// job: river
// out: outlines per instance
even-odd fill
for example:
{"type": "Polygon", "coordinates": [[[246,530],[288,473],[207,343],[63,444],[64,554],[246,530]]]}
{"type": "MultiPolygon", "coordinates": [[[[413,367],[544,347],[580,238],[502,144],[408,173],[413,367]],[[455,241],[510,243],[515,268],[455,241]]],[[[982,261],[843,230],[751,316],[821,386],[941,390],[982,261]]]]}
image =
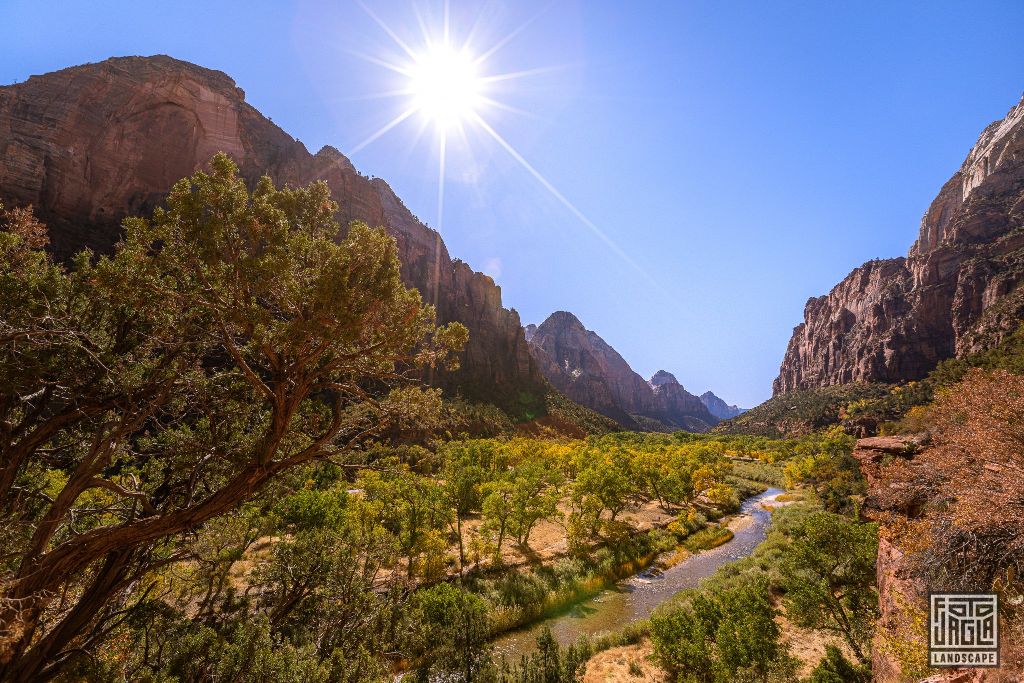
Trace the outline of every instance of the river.
{"type": "Polygon", "coordinates": [[[700,580],[711,575],[722,565],[749,555],[765,538],[772,514],[761,505],[783,492],[779,489],[772,488],[765,492],[747,499],[730,525],[734,530],[734,539],[721,546],[692,555],[666,570],[658,570],[655,564],[559,614],[500,636],[494,642],[496,656],[504,655],[510,661],[517,661],[522,654],[534,651],[536,637],[546,625],[550,628],[555,639],[562,645],[573,643],[583,635],[597,635],[617,630],[631,623],[648,617],[656,607],[680,591],[697,586],[700,580]]]}

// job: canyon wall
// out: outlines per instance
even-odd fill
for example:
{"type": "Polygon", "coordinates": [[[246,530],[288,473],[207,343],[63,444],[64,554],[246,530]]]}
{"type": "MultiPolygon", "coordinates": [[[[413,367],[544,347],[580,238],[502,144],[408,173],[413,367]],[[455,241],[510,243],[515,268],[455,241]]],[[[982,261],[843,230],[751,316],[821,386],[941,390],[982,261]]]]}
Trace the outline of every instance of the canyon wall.
{"type": "Polygon", "coordinates": [[[459,371],[431,377],[432,383],[474,399],[494,402],[516,414],[530,416],[542,408],[545,383],[528,350],[517,312],[502,307],[500,290],[491,278],[450,257],[439,234],[418,221],[383,180],[364,177],[340,151],[328,146],[313,154],[245,101],[243,92],[227,75],[165,56],[116,58],[33,77],[20,84],[0,87],[0,197],[10,205],[33,204],[39,217],[50,226],[52,247],[61,259],[85,247],[101,252],[110,250],[118,237],[120,222],[125,216],[151,213],[175,182],[202,167],[219,150],[231,155],[249,183],[266,174],[277,184],[302,185],[325,179],[340,208],[337,218],[344,227],[355,218],[387,229],[397,240],[405,284],[418,288],[425,300],[436,305],[440,322],[461,321],[472,333],[459,371]]]}
{"type": "Polygon", "coordinates": [[[628,429],[667,431],[682,429],[693,431],[705,431],[718,422],[697,396],[686,391],[670,373],[661,370],[648,382],[635,372],[618,352],[593,331],[587,330],[571,312],[559,311],[552,314],[539,326],[531,325],[526,328],[531,350],[542,372],[554,387],[573,400],[615,420],[628,429]]]}
{"type": "Polygon", "coordinates": [[[810,299],[805,306],[804,321],[793,331],[773,393],[854,382],[897,382],[921,378],[943,360],[991,347],[1017,327],[1024,316],[1024,172],[1024,101],[1020,102],[1003,119],[986,127],[961,167],[943,187],[922,218],[919,235],[906,258],[871,261],[854,270],[827,295],[810,299]]]}

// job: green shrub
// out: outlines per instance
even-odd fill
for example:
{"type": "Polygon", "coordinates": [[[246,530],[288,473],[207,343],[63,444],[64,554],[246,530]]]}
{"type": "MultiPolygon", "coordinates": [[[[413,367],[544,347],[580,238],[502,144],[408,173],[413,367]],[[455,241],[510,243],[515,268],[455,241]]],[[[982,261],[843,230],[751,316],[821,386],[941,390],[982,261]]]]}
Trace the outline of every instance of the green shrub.
{"type": "Polygon", "coordinates": [[[771,604],[767,582],[762,580],[749,582],[725,592],[693,591],[675,609],[656,615],[651,621],[651,632],[658,660],[679,679],[718,683],[730,683],[737,680],[767,680],[770,673],[789,657],[779,639],[780,629],[775,620],[776,611],[771,604]]]}
{"type": "Polygon", "coordinates": [[[835,645],[830,644],[826,646],[826,654],[812,672],[808,679],[808,683],[868,683],[871,679],[870,669],[850,663],[835,645]]]}

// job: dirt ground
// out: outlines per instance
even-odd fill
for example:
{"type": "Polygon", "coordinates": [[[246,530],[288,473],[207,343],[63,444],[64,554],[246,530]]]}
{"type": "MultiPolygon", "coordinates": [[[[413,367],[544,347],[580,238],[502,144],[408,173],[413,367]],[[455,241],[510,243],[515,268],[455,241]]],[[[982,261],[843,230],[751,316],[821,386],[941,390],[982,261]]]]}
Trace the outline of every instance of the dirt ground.
{"type": "Polygon", "coordinates": [[[606,682],[627,683],[667,683],[670,677],[652,659],[653,647],[649,640],[645,640],[635,645],[615,647],[599,653],[588,661],[582,683],[602,683],[606,682]]]}
{"type": "Polygon", "coordinates": [[[825,655],[825,647],[829,644],[836,645],[852,663],[857,661],[853,653],[843,640],[831,633],[818,630],[801,628],[795,625],[787,619],[783,611],[776,619],[782,632],[782,640],[788,643],[791,654],[800,660],[799,677],[807,677],[813,669],[825,655]]]}
{"type": "MultiPolygon", "coordinates": [[[[540,520],[531,532],[529,539],[529,547],[521,547],[512,539],[506,539],[502,546],[502,556],[504,565],[512,567],[547,562],[569,554],[566,529],[562,522],[546,520],[540,520]]],[[[675,516],[664,512],[657,503],[652,501],[640,506],[629,507],[618,516],[619,520],[626,522],[638,532],[645,532],[658,527],[662,527],[674,520],[675,516]]],[[[478,514],[464,522],[464,534],[467,539],[477,535],[482,522],[478,514]]],[[[568,510],[563,510],[563,515],[568,516],[568,510]]],[[[483,564],[488,564],[490,560],[486,559],[483,564]]]]}

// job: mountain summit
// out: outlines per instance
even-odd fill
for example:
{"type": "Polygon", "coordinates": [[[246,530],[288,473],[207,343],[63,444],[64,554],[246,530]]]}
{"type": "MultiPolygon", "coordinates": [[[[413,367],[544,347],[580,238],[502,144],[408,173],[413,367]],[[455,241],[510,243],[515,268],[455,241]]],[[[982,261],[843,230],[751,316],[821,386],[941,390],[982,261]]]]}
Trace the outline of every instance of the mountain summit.
{"type": "Polygon", "coordinates": [[[664,370],[659,370],[653,375],[649,381],[649,385],[657,391],[657,388],[666,385],[672,384],[679,385],[679,383],[674,375],[664,370]]]}
{"type": "Polygon", "coordinates": [[[795,328],[774,386],[774,393],[854,382],[896,382],[921,378],[943,360],[990,348],[1018,327],[1024,315],[1024,145],[1024,99],[1001,120],[991,124],[982,133],[959,170],[945,184],[921,220],[919,236],[906,257],[871,261],[856,269],[826,295],[810,299],[805,306],[803,322],[795,328]]]}
{"type": "Polygon", "coordinates": [[[730,405],[711,391],[707,391],[699,397],[702,402],[714,416],[721,420],[727,420],[746,412],[746,410],[735,405],[730,405]]]}
{"type": "Polygon", "coordinates": [[[649,383],[633,370],[618,352],[593,331],[587,330],[574,314],[558,310],[538,326],[529,325],[526,332],[531,351],[541,370],[554,387],[574,400],[615,420],[627,428],[666,431],[676,430],[705,431],[718,422],[697,397],[687,392],[669,372],[659,370],[649,383]]]}

